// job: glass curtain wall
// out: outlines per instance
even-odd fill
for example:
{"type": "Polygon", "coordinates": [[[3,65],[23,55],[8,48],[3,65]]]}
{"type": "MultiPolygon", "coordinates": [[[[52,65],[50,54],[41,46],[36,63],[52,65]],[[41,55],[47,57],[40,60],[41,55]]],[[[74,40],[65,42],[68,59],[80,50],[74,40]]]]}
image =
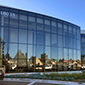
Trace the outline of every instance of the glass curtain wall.
{"type": "Polygon", "coordinates": [[[36,71],[40,72],[45,71],[56,71],[76,70],[80,69],[81,60],[80,57],[80,49],[81,51],[80,44],[80,27],[79,27],[75,25],[58,19],[42,15],[35,13],[20,10],[4,7],[0,7],[0,62],[1,60],[0,65],[5,65],[6,67],[6,72],[22,72],[27,71],[29,72],[36,71]]]}

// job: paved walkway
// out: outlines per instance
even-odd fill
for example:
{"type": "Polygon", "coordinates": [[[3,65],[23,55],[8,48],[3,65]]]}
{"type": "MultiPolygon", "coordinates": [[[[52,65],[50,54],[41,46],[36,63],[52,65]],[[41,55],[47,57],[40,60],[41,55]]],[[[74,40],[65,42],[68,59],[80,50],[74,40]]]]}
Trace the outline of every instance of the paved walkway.
{"type": "MultiPolygon", "coordinates": [[[[50,80],[46,80],[36,79],[32,79],[22,78],[24,79],[16,78],[4,78],[3,83],[4,81],[7,82],[5,81],[16,82],[22,82],[27,83],[23,85],[85,85],[85,83],[74,82],[64,81],[50,80]]],[[[8,83],[8,85],[9,85],[9,84],[8,83]]],[[[12,85],[13,85],[13,84],[12,83],[12,85]]]]}

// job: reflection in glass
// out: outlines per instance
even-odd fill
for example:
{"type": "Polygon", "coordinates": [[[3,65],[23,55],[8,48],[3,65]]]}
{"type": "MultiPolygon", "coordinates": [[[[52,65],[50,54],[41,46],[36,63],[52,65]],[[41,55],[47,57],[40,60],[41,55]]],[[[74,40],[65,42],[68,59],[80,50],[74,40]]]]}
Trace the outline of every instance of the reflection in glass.
{"type": "Polygon", "coordinates": [[[60,23],[58,23],[58,34],[62,34],[62,24],[60,23]]]}
{"type": "Polygon", "coordinates": [[[10,42],[18,42],[18,29],[12,29],[11,27],[10,32],[10,42]]]}
{"type": "Polygon", "coordinates": [[[23,30],[19,29],[19,43],[27,43],[27,30],[23,30]]]}
{"type": "Polygon", "coordinates": [[[63,35],[68,35],[68,32],[67,25],[64,25],[64,28],[63,35]]]}
{"type": "Polygon", "coordinates": [[[57,46],[57,35],[52,34],[52,46],[57,46]]]}
{"type": "Polygon", "coordinates": [[[64,48],[64,60],[68,60],[68,49],[64,48]]]}
{"type": "Polygon", "coordinates": [[[72,37],[72,33],[74,33],[72,31],[72,27],[70,25],[69,27],[69,36],[72,37]]]}
{"type": "Polygon", "coordinates": [[[39,18],[37,18],[37,30],[39,30],[43,31],[43,19],[39,18]]]}
{"type": "Polygon", "coordinates": [[[2,35],[0,35],[1,41],[8,42],[8,28],[6,27],[1,27],[0,33],[1,32],[0,34],[2,35]]]}
{"type": "Polygon", "coordinates": [[[6,16],[1,16],[1,26],[8,26],[9,22],[8,24],[8,17],[6,16]]]}
{"type": "Polygon", "coordinates": [[[73,59],[76,60],[76,54],[77,56],[76,51],[76,50],[73,50],[73,59]]]}
{"type": "Polygon", "coordinates": [[[13,27],[18,27],[18,13],[17,15],[16,12],[14,17],[10,17],[10,26],[13,27]]]}
{"type": "Polygon", "coordinates": [[[43,45],[43,33],[41,32],[37,32],[37,44],[39,44],[43,45]]]}
{"type": "Polygon", "coordinates": [[[10,59],[12,58],[16,59],[14,58],[17,58],[17,44],[9,44],[9,55],[10,59]]]}
{"type": "Polygon", "coordinates": [[[57,60],[58,59],[57,54],[57,47],[52,47],[52,58],[53,60],[57,60]]]}
{"type": "Polygon", "coordinates": [[[60,62],[60,59],[63,59],[62,48],[58,48],[58,59],[60,62]]]}
{"type": "Polygon", "coordinates": [[[28,59],[30,59],[33,55],[33,45],[28,45],[28,59]]]}
{"type": "Polygon", "coordinates": [[[76,28],[73,28],[73,37],[77,38],[76,37],[77,34],[76,33],[76,28]]]}
{"type": "Polygon", "coordinates": [[[73,40],[72,42],[73,39],[69,37],[69,48],[73,48],[73,42],[72,44],[73,40]]]}
{"type": "Polygon", "coordinates": [[[33,31],[28,31],[28,43],[33,44],[33,43],[36,44],[36,33],[33,31]]]}
{"type": "Polygon", "coordinates": [[[72,49],[69,49],[69,60],[73,60],[72,49]]]}
{"type": "Polygon", "coordinates": [[[59,36],[58,34],[58,46],[62,47],[62,36],[59,36]]]}
{"type": "Polygon", "coordinates": [[[45,34],[45,45],[50,45],[50,34],[46,33],[45,34]]]}
{"type": "Polygon", "coordinates": [[[57,33],[57,27],[56,22],[52,21],[52,33],[57,33]]]}
{"type": "Polygon", "coordinates": [[[37,46],[37,58],[40,58],[41,56],[42,53],[43,55],[43,46],[37,46]]]}
{"type": "Polygon", "coordinates": [[[27,49],[26,45],[20,44],[19,44],[18,57],[20,58],[27,59],[27,49]]]}
{"type": "Polygon", "coordinates": [[[25,15],[20,15],[20,20],[19,22],[20,26],[19,24],[20,28],[27,28],[27,16],[25,15]]]}
{"type": "Polygon", "coordinates": [[[51,59],[51,54],[50,56],[51,51],[50,53],[50,47],[45,46],[47,47],[45,47],[45,52],[48,57],[46,58],[51,59]]]}
{"type": "MultiPolygon", "coordinates": [[[[65,47],[69,47],[67,46],[71,44],[68,43],[68,37],[63,37],[63,46],[65,47]]],[[[70,41],[69,40],[69,42],[70,42],[70,41]]]]}
{"type": "Polygon", "coordinates": [[[34,30],[35,28],[35,17],[30,16],[28,17],[29,23],[29,28],[27,29],[31,29],[34,30]]]}
{"type": "Polygon", "coordinates": [[[45,20],[45,31],[50,32],[50,21],[49,20],[45,20]]]}

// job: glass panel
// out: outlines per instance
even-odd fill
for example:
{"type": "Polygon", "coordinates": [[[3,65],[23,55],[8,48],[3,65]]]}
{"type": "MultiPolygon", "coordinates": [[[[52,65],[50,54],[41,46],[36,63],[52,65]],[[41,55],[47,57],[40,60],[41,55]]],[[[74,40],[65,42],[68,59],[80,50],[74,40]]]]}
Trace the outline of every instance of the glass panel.
{"type": "Polygon", "coordinates": [[[9,22],[8,24],[8,16],[1,16],[1,26],[8,26],[9,22]]]}
{"type": "Polygon", "coordinates": [[[53,22],[52,20],[52,33],[57,33],[57,29],[56,22],[53,22]]]}
{"type": "MultiPolygon", "coordinates": [[[[80,49],[80,40],[77,40],[77,49],[80,49]]],[[[84,45],[85,45],[85,44],[84,43],[84,45]]]]}
{"type": "Polygon", "coordinates": [[[27,43],[27,30],[23,30],[19,29],[19,43],[27,43]]]}
{"type": "Polygon", "coordinates": [[[76,50],[73,50],[73,58],[75,61],[77,56],[76,55],[76,50]]]}
{"type": "Polygon", "coordinates": [[[60,23],[58,23],[58,34],[62,34],[62,24],[60,23]]]}
{"type": "Polygon", "coordinates": [[[11,58],[15,59],[16,58],[17,60],[17,54],[18,56],[17,52],[18,54],[17,49],[17,44],[9,44],[9,56],[10,60],[11,58]]]}
{"type": "Polygon", "coordinates": [[[57,35],[53,35],[52,33],[52,46],[57,46],[57,35]]]}
{"type": "Polygon", "coordinates": [[[28,17],[29,23],[29,28],[27,29],[31,29],[34,30],[35,28],[35,17],[30,16],[28,17]]]}
{"type": "Polygon", "coordinates": [[[63,35],[68,35],[67,25],[64,25],[64,30],[63,35]]]}
{"type": "Polygon", "coordinates": [[[32,31],[28,31],[28,43],[33,44],[33,43],[36,44],[36,33],[32,31]]]}
{"type": "MultiPolygon", "coordinates": [[[[68,70],[69,58],[67,57],[69,57],[68,53],[68,49],[64,48],[64,70],[68,70]]],[[[62,68],[62,70],[63,70],[63,69],[62,68]]]]}
{"type": "Polygon", "coordinates": [[[12,29],[11,27],[10,32],[10,42],[18,42],[18,29],[12,29]]]}
{"type": "Polygon", "coordinates": [[[19,24],[20,28],[27,28],[27,16],[25,15],[20,15],[20,22],[19,20],[20,26],[19,24]]]}
{"type": "Polygon", "coordinates": [[[51,50],[50,52],[50,47],[45,47],[45,52],[47,56],[48,59],[51,59],[51,54],[50,56],[51,50]]]}
{"type": "Polygon", "coordinates": [[[35,22],[29,22],[29,28],[28,29],[34,30],[35,28],[35,22]]]}
{"type": "Polygon", "coordinates": [[[45,31],[50,32],[50,21],[49,20],[45,20],[45,31]]]}
{"type": "Polygon", "coordinates": [[[25,68],[26,70],[26,59],[18,59],[18,70],[19,72],[23,72],[25,70],[26,72],[25,68]]]}
{"type": "MultiPolygon", "coordinates": [[[[4,58],[5,60],[9,60],[10,58],[8,55],[8,43],[5,43],[4,45],[3,52],[4,50],[3,54],[4,52],[4,58]]],[[[0,55],[0,57],[1,57],[1,56],[0,55]]],[[[6,62],[5,61],[5,63],[6,63],[6,62]]]]}
{"type": "Polygon", "coordinates": [[[22,44],[19,44],[18,57],[20,58],[27,59],[27,49],[26,51],[27,47],[26,49],[27,46],[22,44]]]}
{"type": "Polygon", "coordinates": [[[57,47],[52,47],[52,59],[57,60],[58,59],[57,54],[57,47]]]}
{"type": "Polygon", "coordinates": [[[12,17],[10,17],[10,26],[13,27],[18,27],[18,14],[14,13],[14,16],[12,17]]]}
{"type": "Polygon", "coordinates": [[[73,48],[75,48],[76,50],[77,46],[77,40],[75,39],[73,39],[73,48]]]}
{"type": "Polygon", "coordinates": [[[45,34],[45,45],[50,45],[50,34],[46,33],[45,34]]]}
{"type": "Polygon", "coordinates": [[[8,28],[6,27],[4,27],[4,42],[8,42],[8,28]]]}
{"type": "Polygon", "coordinates": [[[72,36],[72,28],[73,27],[69,26],[69,36],[73,37],[72,36]]]}
{"type": "Polygon", "coordinates": [[[63,59],[62,48],[58,48],[58,60],[63,59]]]}
{"type": "Polygon", "coordinates": [[[36,71],[40,71],[45,70],[45,63],[47,55],[43,52],[43,46],[37,46],[37,52],[36,65],[36,71]]]}
{"type": "Polygon", "coordinates": [[[3,39],[4,33],[4,27],[1,27],[1,36],[0,34],[1,40],[0,41],[2,41],[3,43],[4,37],[3,39]]]}
{"type": "Polygon", "coordinates": [[[72,49],[69,49],[69,59],[72,64],[71,60],[72,61],[73,60],[72,49]]]}
{"type": "Polygon", "coordinates": [[[35,22],[35,17],[29,16],[28,19],[29,21],[34,22],[35,22]]]}
{"type": "MultiPolygon", "coordinates": [[[[68,59],[69,56],[68,55],[68,49],[64,48],[64,60],[69,60],[68,59]]],[[[65,61],[67,62],[69,61],[65,61]]]]}
{"type": "Polygon", "coordinates": [[[58,36],[58,46],[62,47],[62,36],[58,36]]]}
{"type": "Polygon", "coordinates": [[[37,18],[37,23],[39,23],[43,24],[43,19],[39,18],[37,18]]]}
{"type": "Polygon", "coordinates": [[[27,16],[25,15],[20,15],[20,20],[23,20],[27,21],[27,16]]]}
{"type": "Polygon", "coordinates": [[[41,32],[37,32],[37,44],[39,44],[43,45],[43,33],[41,32]]]}
{"type": "Polygon", "coordinates": [[[61,70],[62,72],[63,60],[64,60],[62,52],[62,48],[58,48],[58,70],[61,70]]]}
{"type": "Polygon", "coordinates": [[[27,21],[20,20],[19,23],[20,23],[19,27],[20,25],[20,28],[27,28],[27,21]]]}
{"type": "Polygon", "coordinates": [[[30,59],[33,55],[33,45],[28,45],[28,59],[30,59]]]}
{"type": "Polygon", "coordinates": [[[1,40],[1,41],[8,42],[8,28],[6,27],[1,27],[1,32],[0,30],[1,34],[0,36],[1,40]]]}
{"type": "Polygon", "coordinates": [[[56,27],[56,22],[52,21],[52,26],[56,27]]]}
{"type": "Polygon", "coordinates": [[[77,38],[76,37],[77,33],[76,32],[76,28],[73,28],[73,37],[77,38]]]}
{"type": "Polygon", "coordinates": [[[36,60],[36,56],[34,56],[34,52],[33,54],[34,51],[34,47],[33,49],[34,46],[32,45],[28,45],[28,67],[29,71],[35,71],[36,60]]]}
{"type": "Polygon", "coordinates": [[[68,47],[68,43],[69,45],[68,41],[68,37],[63,37],[63,45],[64,47],[68,47]]]}
{"type": "Polygon", "coordinates": [[[45,30],[46,32],[50,32],[50,26],[49,25],[45,25],[45,30]]]}
{"type": "Polygon", "coordinates": [[[43,31],[43,24],[37,23],[37,30],[42,31],[43,31]]]}
{"type": "Polygon", "coordinates": [[[81,47],[81,55],[85,55],[85,47],[81,47]]]}
{"type": "Polygon", "coordinates": [[[45,25],[50,25],[50,21],[49,20],[45,20],[45,25]]]}
{"type": "Polygon", "coordinates": [[[69,37],[69,48],[73,48],[73,42],[72,44],[73,40],[72,42],[73,39],[69,37]]]}

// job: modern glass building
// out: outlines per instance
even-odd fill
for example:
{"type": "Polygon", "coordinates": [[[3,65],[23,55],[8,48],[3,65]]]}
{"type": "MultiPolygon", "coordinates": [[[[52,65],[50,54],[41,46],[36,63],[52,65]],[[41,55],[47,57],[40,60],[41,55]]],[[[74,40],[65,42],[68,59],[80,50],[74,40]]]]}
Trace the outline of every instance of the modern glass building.
{"type": "Polygon", "coordinates": [[[5,65],[6,67],[6,72],[10,72],[15,71],[13,72],[34,71],[54,71],[71,70],[75,70],[80,69],[81,63],[81,56],[80,50],[81,52],[80,43],[80,27],[76,25],[63,20],[62,20],[52,17],[36,13],[22,10],[8,7],[2,6],[0,6],[0,65],[5,65]]]}
{"type": "Polygon", "coordinates": [[[85,30],[81,30],[81,63],[82,69],[85,69],[85,30]]]}

